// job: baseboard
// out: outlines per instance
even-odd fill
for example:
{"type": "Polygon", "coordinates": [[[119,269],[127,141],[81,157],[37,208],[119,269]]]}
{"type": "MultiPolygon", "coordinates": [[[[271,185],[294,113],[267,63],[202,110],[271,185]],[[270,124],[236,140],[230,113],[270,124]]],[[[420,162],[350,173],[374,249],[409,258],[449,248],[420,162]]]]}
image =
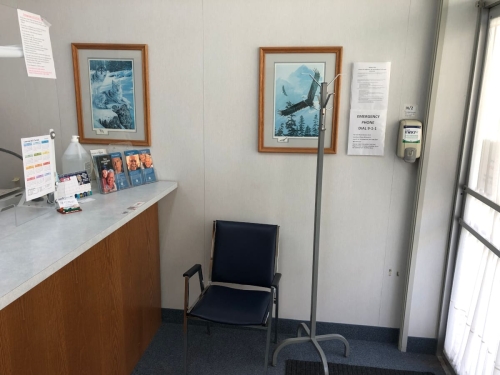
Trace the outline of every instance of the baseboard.
{"type": "MultiPolygon", "coordinates": [[[[317,335],[333,333],[339,334],[343,336],[347,339],[382,342],[387,343],[398,343],[399,329],[347,324],[324,322],[317,322],[316,329],[317,335]]],[[[280,319],[279,324],[279,333],[296,334],[298,325],[304,321],[289,319],[280,319]]]]}
{"type": "MultiPolygon", "coordinates": [[[[317,322],[317,335],[332,333],[336,333],[342,335],[347,339],[380,342],[397,344],[399,337],[399,329],[395,328],[390,328],[369,326],[322,322],[317,322]]],[[[437,348],[437,340],[435,339],[412,337],[408,337],[407,352],[410,352],[435,355],[437,348]]],[[[183,324],[183,310],[162,308],[162,321],[166,323],[170,323],[183,324]]],[[[278,327],[279,333],[286,334],[296,334],[298,325],[304,321],[280,318],[278,327]]],[[[205,324],[200,321],[193,321],[189,324],[205,324]]]]}
{"type": "Polygon", "coordinates": [[[414,337],[409,336],[407,344],[407,352],[436,355],[437,351],[437,339],[428,338],[414,337]]]}

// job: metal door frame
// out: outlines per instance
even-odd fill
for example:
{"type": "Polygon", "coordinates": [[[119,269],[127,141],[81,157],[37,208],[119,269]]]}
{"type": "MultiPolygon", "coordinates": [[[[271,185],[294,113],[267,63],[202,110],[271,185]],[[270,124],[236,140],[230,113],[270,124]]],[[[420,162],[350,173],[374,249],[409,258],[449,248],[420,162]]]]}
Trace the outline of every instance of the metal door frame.
{"type": "MultiPolygon", "coordinates": [[[[465,114],[461,140],[461,153],[457,170],[454,192],[454,204],[452,209],[447,248],[447,255],[443,283],[438,332],[438,355],[444,355],[444,344],[454,275],[461,228],[471,231],[469,226],[462,220],[466,203],[467,195],[472,195],[491,207],[498,210],[498,205],[480,196],[467,186],[472,158],[474,141],[476,129],[480,96],[484,75],[484,66],[487,49],[490,14],[493,10],[495,18],[500,16],[500,1],[489,2],[477,1],[478,11],[473,60],[471,68],[467,97],[469,104],[465,114]]],[[[484,244],[494,251],[491,244],[484,244]]],[[[470,232],[474,235],[478,234],[470,232]]]]}

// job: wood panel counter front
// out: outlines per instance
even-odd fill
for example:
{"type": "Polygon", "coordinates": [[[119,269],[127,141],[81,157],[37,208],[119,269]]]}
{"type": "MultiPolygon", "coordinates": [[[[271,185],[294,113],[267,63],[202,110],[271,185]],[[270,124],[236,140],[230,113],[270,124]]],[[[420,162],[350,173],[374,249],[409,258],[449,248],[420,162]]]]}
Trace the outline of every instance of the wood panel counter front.
{"type": "MultiPolygon", "coordinates": [[[[15,300],[0,311],[0,375],[106,374],[130,374],[161,324],[158,210],[158,205],[155,201],[149,207],[15,300]]],[[[82,205],[84,211],[73,215],[83,215],[86,207],[82,205]]]]}

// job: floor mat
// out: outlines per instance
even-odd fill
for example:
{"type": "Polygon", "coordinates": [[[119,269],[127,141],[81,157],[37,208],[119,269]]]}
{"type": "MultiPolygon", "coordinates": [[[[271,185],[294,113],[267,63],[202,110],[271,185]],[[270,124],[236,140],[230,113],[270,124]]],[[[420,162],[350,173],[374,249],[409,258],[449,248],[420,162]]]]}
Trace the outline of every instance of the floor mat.
{"type": "MultiPolygon", "coordinates": [[[[422,372],[402,370],[389,369],[341,364],[328,363],[329,371],[329,375],[434,375],[434,373],[428,372],[422,372]]],[[[314,362],[294,360],[286,360],[286,370],[285,375],[324,375],[322,362],[314,362]]]]}

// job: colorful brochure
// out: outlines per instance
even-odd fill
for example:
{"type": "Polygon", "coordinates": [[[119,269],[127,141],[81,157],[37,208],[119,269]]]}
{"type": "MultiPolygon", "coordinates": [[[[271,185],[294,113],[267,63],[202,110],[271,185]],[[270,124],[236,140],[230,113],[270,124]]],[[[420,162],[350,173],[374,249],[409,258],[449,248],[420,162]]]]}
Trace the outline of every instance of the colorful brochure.
{"type": "Polygon", "coordinates": [[[97,179],[99,183],[100,188],[100,192],[104,194],[117,191],[116,179],[114,170],[110,155],[106,154],[104,155],[100,155],[94,156],[96,171],[97,179]]]}
{"type": "Polygon", "coordinates": [[[134,186],[142,185],[144,183],[141,169],[141,165],[139,157],[139,154],[137,150],[129,150],[124,152],[126,160],[127,167],[129,174],[131,185],[134,186]]]}
{"type": "Polygon", "coordinates": [[[141,162],[141,168],[143,173],[144,183],[146,183],[155,182],[156,180],[155,169],[154,171],[153,160],[151,154],[150,149],[141,149],[143,150],[138,150],[139,156],[139,158],[141,162]]]}
{"type": "Polygon", "coordinates": [[[118,190],[126,189],[130,187],[127,177],[125,173],[122,156],[120,152],[115,152],[110,154],[111,159],[113,168],[115,175],[115,182],[118,190]]]}

